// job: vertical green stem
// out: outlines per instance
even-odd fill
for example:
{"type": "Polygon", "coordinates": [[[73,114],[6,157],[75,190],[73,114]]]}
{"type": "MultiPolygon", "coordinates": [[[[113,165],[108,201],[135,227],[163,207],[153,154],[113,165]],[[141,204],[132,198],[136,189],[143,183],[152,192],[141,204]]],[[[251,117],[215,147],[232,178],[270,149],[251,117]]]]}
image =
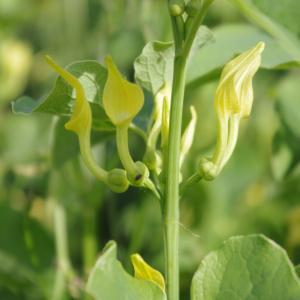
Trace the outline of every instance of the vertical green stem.
{"type": "Polygon", "coordinates": [[[84,222],[83,227],[84,225],[83,247],[84,267],[84,270],[87,275],[89,271],[90,271],[95,262],[97,255],[97,247],[96,234],[97,224],[96,213],[94,208],[89,208],[83,213],[84,215],[84,222]]]}
{"type": "Polygon", "coordinates": [[[180,220],[179,203],[179,184],[180,162],[180,150],[183,104],[185,87],[186,71],[187,63],[192,46],[199,27],[203,20],[213,0],[204,0],[203,5],[196,15],[191,28],[184,41],[178,33],[178,29],[173,17],[171,17],[172,23],[173,34],[175,42],[175,53],[172,90],[170,122],[168,147],[166,161],[166,186],[164,198],[164,212],[163,210],[164,226],[165,252],[166,262],[167,292],[168,300],[179,300],[179,224],[180,220]]]}
{"type": "Polygon", "coordinates": [[[54,229],[56,249],[57,263],[58,264],[53,292],[51,299],[54,300],[58,300],[62,299],[65,291],[68,280],[74,277],[74,273],[71,266],[69,256],[67,240],[67,232],[65,212],[62,206],[55,200],[53,202],[54,206],[53,211],[54,225],[54,229]]]}
{"type": "Polygon", "coordinates": [[[174,66],[174,72],[172,92],[171,105],[170,126],[168,152],[167,163],[167,172],[164,209],[164,226],[165,244],[166,266],[167,290],[168,300],[179,300],[179,216],[179,175],[180,167],[179,163],[180,159],[180,142],[181,138],[182,116],[185,84],[186,62],[186,58],[181,56],[175,57],[174,66]]]}

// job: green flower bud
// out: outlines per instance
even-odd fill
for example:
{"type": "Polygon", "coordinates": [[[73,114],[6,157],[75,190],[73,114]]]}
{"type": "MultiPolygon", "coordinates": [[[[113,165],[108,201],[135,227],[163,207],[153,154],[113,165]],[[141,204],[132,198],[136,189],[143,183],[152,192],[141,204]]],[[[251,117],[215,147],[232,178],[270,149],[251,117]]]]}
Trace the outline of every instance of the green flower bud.
{"type": "Polygon", "coordinates": [[[206,180],[209,181],[213,180],[218,174],[218,169],[214,163],[208,159],[202,158],[199,163],[199,166],[198,171],[200,176],[206,180]]]}
{"type": "Polygon", "coordinates": [[[148,148],[143,158],[143,160],[147,167],[151,170],[155,170],[157,174],[160,173],[161,165],[161,158],[159,154],[153,149],[152,148],[148,148]]]}
{"type": "Polygon", "coordinates": [[[134,163],[134,169],[133,173],[132,171],[127,175],[129,180],[132,185],[136,186],[140,186],[144,185],[144,184],[149,177],[149,171],[145,164],[142,162],[138,161],[134,163]]]}
{"type": "Polygon", "coordinates": [[[129,186],[129,183],[127,179],[126,171],[122,169],[114,169],[108,172],[107,180],[107,183],[110,188],[113,192],[120,193],[126,192],[129,186]]]}
{"type": "Polygon", "coordinates": [[[169,3],[169,10],[171,15],[175,17],[183,14],[185,10],[185,4],[183,0],[170,0],[169,3]]]}

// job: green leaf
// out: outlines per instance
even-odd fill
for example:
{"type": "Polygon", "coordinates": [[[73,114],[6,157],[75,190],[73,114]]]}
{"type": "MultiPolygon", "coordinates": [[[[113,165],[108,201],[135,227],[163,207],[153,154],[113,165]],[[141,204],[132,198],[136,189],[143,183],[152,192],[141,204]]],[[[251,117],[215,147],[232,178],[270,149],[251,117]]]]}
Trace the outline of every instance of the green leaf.
{"type": "Polygon", "coordinates": [[[300,130],[298,125],[300,121],[299,101],[298,97],[299,93],[299,86],[300,78],[296,74],[292,74],[287,76],[277,84],[275,91],[277,100],[275,108],[278,114],[281,125],[274,137],[273,144],[271,164],[273,173],[276,179],[282,180],[292,172],[300,162],[300,146],[299,142],[300,136],[300,130]]]}
{"type": "MultiPolygon", "coordinates": [[[[101,103],[103,90],[107,76],[107,70],[95,61],[82,61],[73,63],[66,68],[71,73],[78,78],[84,88],[87,99],[91,105],[93,117],[93,129],[99,131],[113,131],[114,128],[105,113],[101,103]]],[[[72,87],[65,82],[61,77],[58,77],[52,90],[45,98],[38,101],[26,96],[20,98],[11,105],[14,113],[28,114],[34,112],[41,112],[61,116],[70,116],[73,103],[75,99],[75,95],[72,87]]]]}
{"type": "MultiPolygon", "coordinates": [[[[297,14],[298,9],[292,13],[293,8],[299,7],[299,3],[297,6],[291,5],[291,1],[285,1],[285,5],[281,2],[276,2],[269,0],[258,0],[254,2],[260,6],[257,7],[252,0],[231,0],[238,8],[244,15],[248,19],[257,26],[266,32],[271,36],[276,39],[284,49],[299,61],[300,59],[300,42],[295,32],[289,30],[285,25],[288,18],[292,15],[297,14]],[[258,8],[258,7],[263,8],[264,12],[258,8]]],[[[293,18],[290,21],[294,23],[293,18]]],[[[295,17],[298,18],[298,15],[295,17]]]]}
{"type": "Polygon", "coordinates": [[[281,180],[283,179],[289,174],[294,161],[293,160],[293,152],[291,148],[289,146],[289,141],[287,138],[287,136],[283,130],[279,130],[275,135],[272,142],[272,151],[271,166],[273,174],[276,180],[281,180]]]}
{"type": "Polygon", "coordinates": [[[222,245],[220,249],[209,254],[204,258],[193,278],[191,290],[192,296],[192,300],[242,300],[250,299],[257,300],[295,300],[300,299],[300,282],[294,268],[285,251],[272,241],[261,235],[250,235],[230,238],[222,245]]]}
{"type": "Polygon", "coordinates": [[[300,279],[300,265],[297,265],[295,268],[297,274],[300,279]]]}
{"type": "Polygon", "coordinates": [[[253,4],[262,12],[277,22],[284,26],[292,32],[293,32],[300,37],[300,20],[299,16],[300,6],[300,1],[290,0],[286,0],[278,2],[274,2],[274,0],[252,0],[253,4]]]}
{"type": "MultiPolygon", "coordinates": [[[[150,41],[152,42],[147,43],[139,57],[135,61],[134,65],[136,81],[143,87],[154,95],[155,95],[162,86],[167,82],[171,84],[173,75],[174,46],[172,42],[150,41]]],[[[190,60],[192,60],[195,53],[206,44],[214,40],[213,34],[209,28],[205,26],[200,26],[194,41],[193,44],[190,55],[190,60]]]]}
{"type": "Polygon", "coordinates": [[[299,98],[299,90],[300,76],[295,75],[285,76],[287,77],[280,81],[276,88],[277,104],[276,102],[277,109],[282,117],[282,120],[292,132],[296,137],[300,138],[300,130],[299,125],[300,121],[299,98]]]}
{"type": "Polygon", "coordinates": [[[121,264],[117,259],[117,247],[115,242],[111,241],[105,246],[103,253],[96,263],[89,277],[86,290],[96,300],[139,300],[166,300],[166,295],[157,285],[149,281],[137,279],[129,275],[123,268],[121,264]]]}
{"type": "Polygon", "coordinates": [[[218,73],[224,65],[228,61],[238,54],[254,46],[258,41],[263,41],[267,44],[262,56],[262,67],[267,69],[282,68],[293,66],[300,66],[300,61],[298,61],[289,53],[273,38],[252,26],[243,24],[232,24],[228,25],[222,25],[215,28],[213,32],[215,42],[207,45],[195,54],[189,65],[187,80],[188,84],[199,85],[209,74],[214,75],[218,75],[218,73]]]}
{"type": "Polygon", "coordinates": [[[165,82],[172,82],[174,52],[173,42],[168,42],[152,41],[147,43],[142,52],[140,56],[135,60],[134,64],[135,74],[135,78],[136,82],[146,89],[155,95],[165,82]]]}

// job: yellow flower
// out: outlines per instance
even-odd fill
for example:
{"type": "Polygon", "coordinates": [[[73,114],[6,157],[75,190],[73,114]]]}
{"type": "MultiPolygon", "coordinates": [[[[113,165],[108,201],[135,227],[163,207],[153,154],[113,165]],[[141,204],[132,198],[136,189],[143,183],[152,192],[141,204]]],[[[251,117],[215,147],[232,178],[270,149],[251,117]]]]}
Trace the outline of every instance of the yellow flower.
{"type": "Polygon", "coordinates": [[[135,278],[140,279],[147,280],[152,282],[157,285],[164,291],[165,291],[165,283],[163,275],[158,271],[153,268],[144,261],[142,257],[138,254],[135,254],[131,256],[131,260],[134,268],[135,274],[135,278]]]}
{"type": "Polygon", "coordinates": [[[103,95],[103,105],[106,113],[114,125],[118,126],[120,125],[129,124],[142,108],[144,103],[144,95],[142,89],[137,85],[129,82],[123,78],[110,56],[107,56],[105,60],[108,70],[108,76],[107,81],[104,88],[103,95]]]}
{"type": "Polygon", "coordinates": [[[256,46],[238,56],[226,64],[222,72],[220,82],[216,91],[215,103],[216,109],[220,118],[230,115],[237,114],[242,118],[250,116],[253,100],[253,95],[252,80],[260,65],[261,61],[261,54],[265,46],[263,42],[259,42],[256,46]]]}
{"type": "Polygon", "coordinates": [[[230,158],[235,148],[238,137],[239,125],[241,119],[250,116],[253,100],[253,93],[252,80],[260,65],[261,61],[261,54],[265,46],[263,42],[259,42],[256,46],[241,54],[226,64],[222,72],[220,82],[217,88],[215,98],[215,107],[218,118],[218,138],[215,152],[212,159],[202,159],[200,163],[200,175],[208,180],[212,180],[218,175],[230,158]]]}
{"type": "Polygon", "coordinates": [[[46,56],[47,61],[60,75],[66,81],[75,89],[76,95],[75,107],[70,119],[65,125],[65,129],[75,132],[78,136],[80,151],[84,162],[87,167],[95,177],[109,186],[113,192],[124,193],[129,187],[126,171],[121,169],[114,169],[108,172],[99,166],[96,162],[93,156],[90,139],[92,119],[92,115],[90,106],[86,98],[84,90],[78,79],[58,65],[48,56],[46,56]]]}
{"type": "Polygon", "coordinates": [[[76,97],[75,106],[70,119],[65,125],[66,129],[74,132],[78,135],[89,135],[91,130],[92,118],[91,109],[89,104],[85,96],[84,90],[81,84],[78,79],[68,72],[55,63],[49,56],[46,56],[47,61],[60,75],[63,78],[75,89],[76,93],[76,97]]]}

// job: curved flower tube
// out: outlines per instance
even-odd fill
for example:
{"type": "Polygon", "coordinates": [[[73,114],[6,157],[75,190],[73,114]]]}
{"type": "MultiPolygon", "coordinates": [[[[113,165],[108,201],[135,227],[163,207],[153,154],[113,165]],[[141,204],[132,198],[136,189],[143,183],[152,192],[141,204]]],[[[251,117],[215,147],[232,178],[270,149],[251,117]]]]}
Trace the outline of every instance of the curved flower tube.
{"type": "Polygon", "coordinates": [[[220,81],[216,91],[215,100],[215,108],[218,119],[218,136],[216,148],[214,155],[211,160],[202,160],[200,163],[200,173],[205,179],[210,180],[216,177],[230,158],[235,148],[238,137],[239,124],[241,119],[249,116],[251,112],[253,101],[253,90],[252,81],[255,74],[259,68],[261,61],[261,55],[265,46],[263,42],[259,42],[256,46],[241,54],[226,64],[222,72],[220,81]]]}
{"type": "Polygon", "coordinates": [[[144,95],[142,89],[137,85],[129,82],[123,78],[110,56],[105,59],[108,71],[108,76],[103,93],[103,105],[106,113],[112,122],[116,127],[116,138],[118,151],[120,159],[125,169],[126,169],[128,178],[131,184],[135,186],[145,186],[149,187],[149,176],[149,171],[145,164],[139,161],[137,162],[133,161],[128,146],[128,128],[131,122],[141,109],[144,103],[144,95]]]}
{"type": "Polygon", "coordinates": [[[85,164],[87,167],[96,178],[106,184],[115,192],[121,193],[127,191],[129,184],[127,179],[125,170],[115,169],[108,172],[99,166],[94,159],[91,149],[90,137],[92,121],[92,115],[90,106],[86,98],[84,90],[78,79],[55,63],[52,58],[46,55],[46,59],[49,65],[65,80],[76,90],[76,97],[75,106],[70,119],[65,125],[65,128],[76,133],[79,139],[80,151],[85,164]]]}

